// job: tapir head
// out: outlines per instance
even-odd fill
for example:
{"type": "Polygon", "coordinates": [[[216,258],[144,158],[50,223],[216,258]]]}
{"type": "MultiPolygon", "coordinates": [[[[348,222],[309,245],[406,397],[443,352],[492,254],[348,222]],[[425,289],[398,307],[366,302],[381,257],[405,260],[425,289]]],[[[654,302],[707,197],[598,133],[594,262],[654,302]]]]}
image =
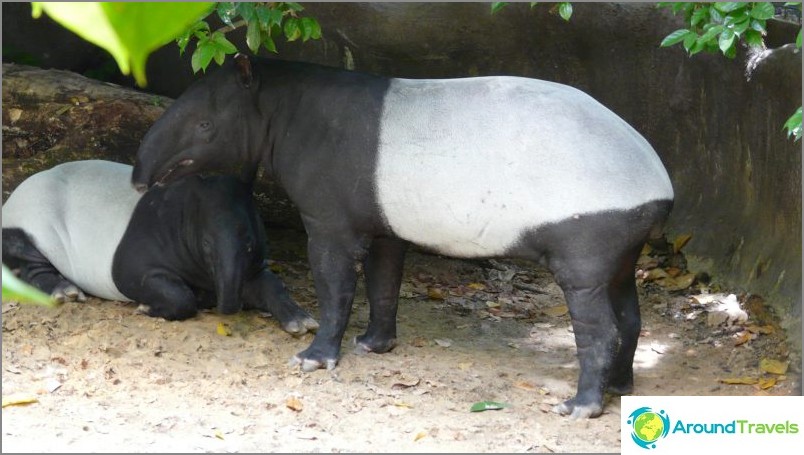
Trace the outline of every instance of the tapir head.
{"type": "Polygon", "coordinates": [[[214,284],[218,311],[224,314],[231,314],[242,310],[241,292],[244,282],[254,277],[264,266],[264,262],[267,257],[265,235],[263,224],[254,205],[250,186],[243,184],[229,175],[198,179],[201,187],[195,196],[197,204],[193,215],[187,218],[186,222],[196,224],[193,228],[196,234],[190,247],[199,253],[206,269],[210,272],[211,278],[214,284]]]}
{"type": "Polygon", "coordinates": [[[141,192],[156,184],[161,184],[204,169],[219,169],[235,163],[247,163],[253,161],[249,156],[251,131],[260,117],[256,109],[256,92],[259,81],[253,77],[251,64],[246,56],[238,54],[231,62],[196,81],[175,101],[151,127],[141,142],[137,155],[132,177],[132,184],[141,192]]]}

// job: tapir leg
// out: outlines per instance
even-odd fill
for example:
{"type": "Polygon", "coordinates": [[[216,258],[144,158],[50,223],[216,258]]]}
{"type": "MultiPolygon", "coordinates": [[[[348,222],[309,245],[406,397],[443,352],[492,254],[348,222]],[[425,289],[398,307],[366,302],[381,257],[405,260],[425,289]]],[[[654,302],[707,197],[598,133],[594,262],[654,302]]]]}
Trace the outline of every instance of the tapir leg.
{"type": "Polygon", "coordinates": [[[308,226],[308,256],[314,281],[319,307],[320,326],[312,343],[307,349],[299,353],[291,360],[291,364],[301,364],[302,371],[311,371],[324,367],[328,369],[334,368],[337,363],[342,339],[346,329],[355,292],[357,276],[355,265],[365,257],[365,249],[359,241],[346,241],[331,235],[323,235],[308,226]]]}
{"type": "Polygon", "coordinates": [[[317,329],[319,325],[309,314],[292,300],[281,280],[266,267],[259,272],[255,277],[245,282],[241,294],[245,309],[252,308],[262,311],[270,312],[280,323],[283,329],[287,332],[294,335],[301,335],[309,331],[317,329]]]}
{"type": "Polygon", "coordinates": [[[355,339],[357,346],[364,351],[380,353],[386,352],[394,348],[396,344],[396,321],[399,292],[401,284],[405,255],[408,243],[397,239],[383,238],[375,238],[371,244],[368,255],[364,263],[367,293],[370,307],[370,318],[368,327],[365,333],[355,339]]]}
{"type": "Polygon", "coordinates": [[[580,371],[576,396],[556,406],[554,410],[563,415],[570,415],[574,418],[596,417],[602,413],[604,394],[618,349],[619,340],[617,319],[614,313],[610,292],[610,284],[616,271],[612,270],[619,261],[613,260],[608,256],[591,254],[590,256],[563,258],[551,257],[549,264],[557,282],[562,289],[570,312],[580,366],[580,371]]]}
{"type": "Polygon", "coordinates": [[[183,320],[194,316],[197,312],[197,299],[190,287],[179,276],[163,271],[146,272],[142,281],[132,286],[119,286],[122,293],[135,301],[143,303],[147,308],[146,314],[153,317],[159,317],[169,320],[183,320]]]}
{"type": "Polygon", "coordinates": [[[64,277],[36,247],[25,232],[19,229],[2,229],[3,261],[8,267],[20,270],[20,279],[49,294],[57,301],[61,302],[68,301],[85,301],[86,297],[81,289],[64,277]]]}
{"type": "Polygon", "coordinates": [[[612,283],[610,287],[610,295],[617,324],[620,341],[619,349],[613,363],[607,390],[612,393],[620,395],[632,393],[633,389],[633,361],[638,342],[641,325],[641,319],[634,270],[634,265],[639,254],[638,250],[630,255],[622,266],[619,274],[612,283]]]}

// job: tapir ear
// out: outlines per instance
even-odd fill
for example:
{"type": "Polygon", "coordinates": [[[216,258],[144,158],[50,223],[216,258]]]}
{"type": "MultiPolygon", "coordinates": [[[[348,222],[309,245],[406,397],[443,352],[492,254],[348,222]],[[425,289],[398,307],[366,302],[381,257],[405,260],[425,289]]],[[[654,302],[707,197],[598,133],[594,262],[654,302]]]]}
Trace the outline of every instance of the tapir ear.
{"type": "Polygon", "coordinates": [[[241,53],[237,53],[234,57],[235,63],[238,70],[239,75],[239,79],[242,85],[247,88],[250,87],[253,78],[252,74],[252,70],[251,63],[248,57],[241,53]]]}

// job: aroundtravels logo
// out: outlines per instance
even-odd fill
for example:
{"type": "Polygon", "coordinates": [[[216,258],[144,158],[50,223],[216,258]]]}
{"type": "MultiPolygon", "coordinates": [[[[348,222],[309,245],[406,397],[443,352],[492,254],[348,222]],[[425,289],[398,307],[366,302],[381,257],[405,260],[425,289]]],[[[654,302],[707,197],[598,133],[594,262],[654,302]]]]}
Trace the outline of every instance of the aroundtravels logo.
{"type": "Polygon", "coordinates": [[[631,427],[631,436],[633,441],[639,446],[645,449],[656,449],[656,441],[667,436],[670,430],[670,419],[665,411],[661,410],[657,413],[649,407],[641,407],[631,413],[627,422],[631,427]]]}

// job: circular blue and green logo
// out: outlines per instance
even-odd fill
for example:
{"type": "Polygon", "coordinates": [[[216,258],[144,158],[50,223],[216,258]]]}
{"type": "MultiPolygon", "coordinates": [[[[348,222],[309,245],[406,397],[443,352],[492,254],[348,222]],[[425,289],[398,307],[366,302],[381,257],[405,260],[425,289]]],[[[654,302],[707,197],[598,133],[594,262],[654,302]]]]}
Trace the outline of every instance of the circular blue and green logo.
{"type": "Polygon", "coordinates": [[[667,413],[663,410],[656,412],[648,407],[641,407],[632,412],[629,417],[627,423],[632,427],[631,436],[633,441],[639,446],[646,449],[656,449],[656,441],[667,436],[670,429],[670,422],[667,413]]]}

